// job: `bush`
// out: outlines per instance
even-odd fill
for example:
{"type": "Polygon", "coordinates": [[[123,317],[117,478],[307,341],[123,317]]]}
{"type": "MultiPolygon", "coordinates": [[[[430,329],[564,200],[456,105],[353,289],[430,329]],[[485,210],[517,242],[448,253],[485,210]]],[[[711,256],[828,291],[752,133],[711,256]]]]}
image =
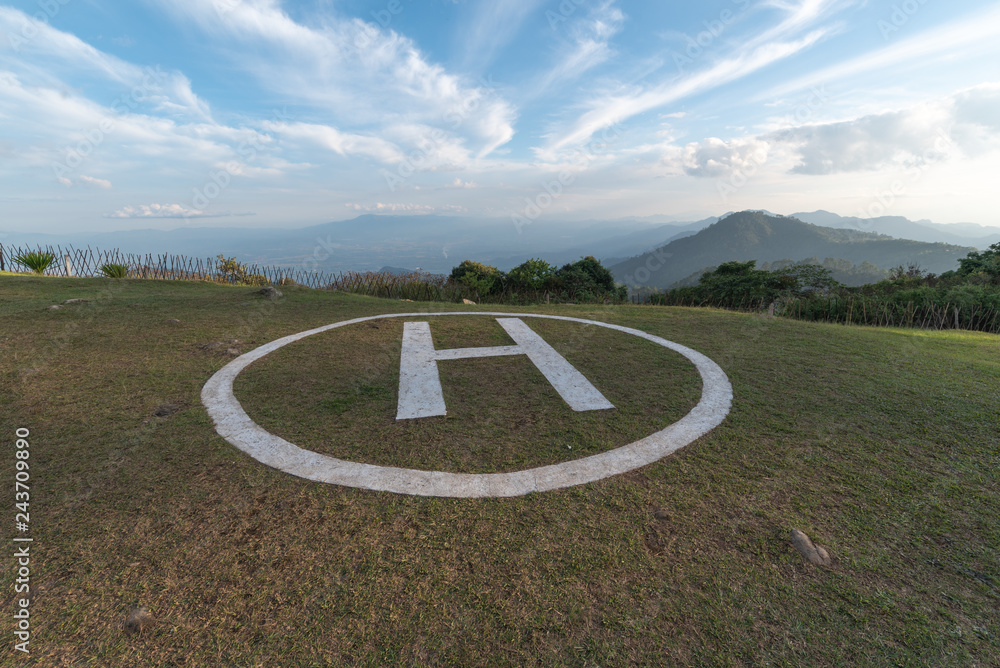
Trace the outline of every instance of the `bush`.
{"type": "Polygon", "coordinates": [[[38,275],[42,275],[55,259],[55,255],[51,252],[33,251],[22,253],[13,259],[15,262],[29,269],[38,275]]]}
{"type": "Polygon", "coordinates": [[[103,276],[110,278],[122,279],[128,277],[129,270],[127,266],[123,264],[113,263],[106,263],[100,266],[99,270],[103,276]]]}
{"type": "Polygon", "coordinates": [[[223,255],[218,255],[216,264],[218,281],[221,282],[257,286],[269,285],[269,282],[265,276],[260,274],[249,274],[249,270],[246,264],[239,263],[233,258],[225,259],[223,255]]]}
{"type": "Polygon", "coordinates": [[[502,292],[506,281],[506,275],[494,266],[487,265],[469,260],[465,260],[452,270],[449,281],[467,286],[481,298],[494,293],[502,292]]]}

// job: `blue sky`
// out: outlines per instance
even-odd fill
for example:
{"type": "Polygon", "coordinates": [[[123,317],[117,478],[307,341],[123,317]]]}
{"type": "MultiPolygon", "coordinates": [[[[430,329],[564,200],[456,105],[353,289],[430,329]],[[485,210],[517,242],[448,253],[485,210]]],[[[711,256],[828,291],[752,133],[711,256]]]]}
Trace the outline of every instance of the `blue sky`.
{"type": "Polygon", "coordinates": [[[371,212],[455,214],[470,218],[497,217],[533,224],[552,220],[664,216],[685,221],[751,207],[786,213],[824,209],[845,215],[902,215],[915,219],[1000,225],[995,195],[1000,163],[1000,3],[968,0],[720,0],[695,3],[568,0],[378,0],[134,0],[36,0],[0,4],[0,230],[56,233],[192,226],[306,226],[371,212]]]}

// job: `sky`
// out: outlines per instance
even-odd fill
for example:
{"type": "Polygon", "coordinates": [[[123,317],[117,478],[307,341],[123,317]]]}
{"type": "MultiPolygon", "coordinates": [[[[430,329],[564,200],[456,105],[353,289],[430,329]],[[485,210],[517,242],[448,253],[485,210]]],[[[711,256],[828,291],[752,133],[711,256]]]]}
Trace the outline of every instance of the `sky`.
{"type": "Polygon", "coordinates": [[[471,220],[506,217],[518,226],[553,220],[585,220],[656,216],[655,220],[694,220],[734,210],[763,209],[784,214],[822,209],[848,216],[898,215],[937,222],[1000,225],[996,196],[1000,162],[1000,3],[969,0],[727,0],[688,2],[605,0],[129,0],[31,0],[0,5],[0,231],[58,233],[189,227],[300,227],[373,213],[460,215],[471,220]]]}

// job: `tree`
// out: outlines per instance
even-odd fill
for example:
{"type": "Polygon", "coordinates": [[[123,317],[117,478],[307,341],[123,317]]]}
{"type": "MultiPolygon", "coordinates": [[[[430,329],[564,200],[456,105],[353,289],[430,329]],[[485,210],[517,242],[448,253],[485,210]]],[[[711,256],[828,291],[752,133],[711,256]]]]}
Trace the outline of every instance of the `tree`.
{"type": "Polygon", "coordinates": [[[473,290],[480,296],[484,296],[494,292],[501,292],[506,276],[496,267],[469,260],[465,260],[452,270],[450,277],[451,281],[469,286],[473,290]]]}
{"type": "Polygon", "coordinates": [[[551,287],[557,270],[544,260],[532,258],[514,268],[508,273],[508,277],[514,287],[519,289],[539,291],[551,287]]]}
{"type": "Polygon", "coordinates": [[[960,276],[978,276],[987,277],[994,282],[1000,280],[1000,242],[991,245],[987,250],[981,252],[973,251],[968,254],[966,258],[959,259],[960,266],[956,273],[960,276]]]}
{"type": "Polygon", "coordinates": [[[570,295],[575,295],[585,298],[589,296],[605,296],[623,300],[627,295],[627,288],[623,286],[617,286],[611,272],[592,256],[587,256],[573,263],[567,263],[556,272],[554,277],[556,284],[570,295]]]}

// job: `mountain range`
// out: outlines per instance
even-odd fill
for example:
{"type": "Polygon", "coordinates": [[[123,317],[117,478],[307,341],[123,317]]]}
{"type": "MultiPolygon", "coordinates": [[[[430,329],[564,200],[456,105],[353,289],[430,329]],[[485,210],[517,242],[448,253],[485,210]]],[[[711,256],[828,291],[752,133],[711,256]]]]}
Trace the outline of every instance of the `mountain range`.
{"type": "MultiPolygon", "coordinates": [[[[209,228],[183,227],[172,230],[140,230],[56,235],[0,231],[0,244],[113,248],[132,253],[177,254],[201,257],[225,255],[241,262],[332,271],[375,270],[387,266],[445,273],[465,259],[474,259],[506,270],[534,256],[559,266],[587,255],[596,256],[609,266],[627,264],[629,259],[693,236],[720,221],[716,216],[694,221],[671,221],[664,216],[567,222],[543,217],[517,228],[509,219],[477,219],[459,216],[365,214],[352,219],[302,228],[209,228]]],[[[958,246],[984,248],[1000,240],[1000,229],[969,224],[939,225],[926,221],[913,222],[899,216],[869,219],[847,218],[824,211],[794,214],[793,218],[822,227],[881,234],[927,242],[944,242],[958,246]]],[[[764,261],[773,254],[750,258],[743,246],[725,246],[740,257],[764,261]]],[[[826,257],[820,244],[800,257],[826,257]]],[[[711,262],[690,269],[697,271],[711,262]]]]}
{"type": "Polygon", "coordinates": [[[805,222],[797,217],[775,215],[760,211],[745,211],[728,215],[692,235],[676,239],[656,249],[614,264],[609,268],[617,280],[631,286],[665,288],[724,262],[756,260],[760,263],[784,260],[800,261],[809,258],[820,259],[831,258],[856,264],[869,263],[882,269],[914,265],[931,272],[938,273],[957,268],[957,260],[967,255],[975,247],[939,242],[929,242],[894,238],[884,234],[847,227],[825,227],[805,222]]]}

